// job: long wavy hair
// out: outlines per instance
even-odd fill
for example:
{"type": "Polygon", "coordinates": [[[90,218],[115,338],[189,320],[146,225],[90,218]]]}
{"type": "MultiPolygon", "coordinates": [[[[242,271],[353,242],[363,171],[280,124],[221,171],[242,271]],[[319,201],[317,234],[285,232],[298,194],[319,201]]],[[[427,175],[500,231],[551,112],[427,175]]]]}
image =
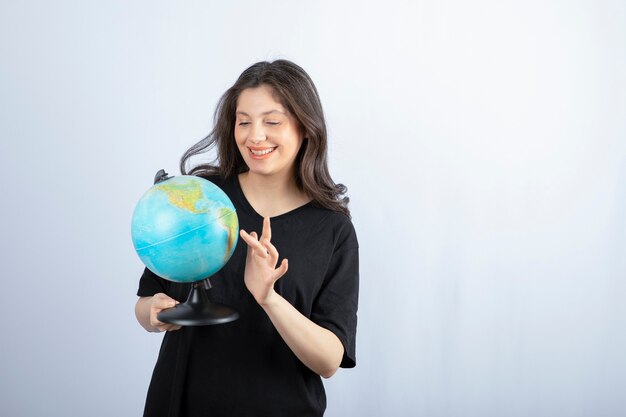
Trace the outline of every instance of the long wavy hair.
{"type": "Polygon", "coordinates": [[[312,201],[314,205],[340,212],[349,216],[347,189],[344,185],[334,183],[329,173],[327,159],[327,129],[320,99],[316,87],[307,73],[299,66],[287,60],[278,60],[271,62],[257,62],[243,72],[232,87],[228,89],[220,99],[214,114],[213,128],[210,134],[189,148],[183,155],[180,162],[181,174],[203,176],[219,174],[224,180],[249,170],[235,142],[234,132],[238,99],[243,90],[264,85],[271,87],[274,95],[298,122],[304,139],[295,161],[296,184],[312,201]],[[213,161],[197,165],[188,171],[187,166],[191,157],[207,152],[215,147],[217,155],[213,161]]]}

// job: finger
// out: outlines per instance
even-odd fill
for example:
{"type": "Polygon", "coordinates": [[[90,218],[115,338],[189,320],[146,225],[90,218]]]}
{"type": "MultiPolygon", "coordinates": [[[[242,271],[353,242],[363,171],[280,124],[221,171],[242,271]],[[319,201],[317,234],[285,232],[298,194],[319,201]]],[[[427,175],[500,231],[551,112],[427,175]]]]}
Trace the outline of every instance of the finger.
{"type": "Polygon", "coordinates": [[[150,318],[151,324],[155,326],[163,324],[164,323],[157,319],[160,312],[161,313],[164,309],[153,307],[150,312],[150,318]]]}
{"type": "Polygon", "coordinates": [[[267,251],[269,255],[272,266],[275,268],[279,258],[279,254],[276,248],[271,243],[268,239],[266,239],[261,242],[267,251]]]}
{"type": "Polygon", "coordinates": [[[240,236],[243,238],[247,237],[251,238],[255,238],[256,233],[254,232],[249,233],[244,230],[245,229],[240,229],[240,236]]]}
{"type": "Polygon", "coordinates": [[[266,239],[271,241],[271,235],[270,218],[269,216],[265,216],[263,222],[263,227],[262,231],[261,240],[262,240],[266,239]]]}
{"type": "Polygon", "coordinates": [[[156,329],[160,332],[177,330],[180,329],[181,326],[170,324],[164,323],[160,323],[162,324],[155,325],[156,329]]]}
{"type": "Polygon", "coordinates": [[[249,234],[242,230],[241,229],[240,235],[244,241],[248,244],[248,247],[256,251],[257,254],[263,257],[267,257],[267,251],[264,247],[259,241],[249,234]]]}
{"type": "Polygon", "coordinates": [[[248,246],[246,253],[246,262],[253,256],[257,253],[261,253],[261,257],[266,250],[261,251],[257,246],[258,242],[254,237],[247,233],[242,229],[239,234],[244,241],[248,246]]]}
{"type": "Polygon", "coordinates": [[[157,299],[155,303],[153,303],[153,308],[158,310],[162,310],[171,308],[175,307],[178,303],[176,300],[172,299],[157,299]]]}
{"type": "Polygon", "coordinates": [[[288,270],[288,260],[284,258],[277,270],[276,268],[277,276],[276,280],[277,280],[283,276],[288,270]]]}
{"type": "Polygon", "coordinates": [[[249,234],[243,230],[240,230],[240,235],[248,245],[254,249],[264,248],[256,238],[256,234],[257,233],[253,232],[249,234]]]}
{"type": "Polygon", "coordinates": [[[156,327],[159,331],[163,331],[162,326],[166,325],[165,324],[157,319],[157,313],[153,314],[155,315],[151,315],[150,322],[151,326],[156,327]]]}
{"type": "Polygon", "coordinates": [[[249,233],[244,230],[245,229],[241,229],[240,232],[240,236],[243,238],[248,237],[251,239],[258,240],[258,238],[257,233],[253,231],[249,233]]]}
{"type": "Polygon", "coordinates": [[[160,310],[162,309],[171,308],[180,303],[174,299],[163,293],[158,293],[154,295],[152,302],[151,308],[160,310]]]}
{"type": "Polygon", "coordinates": [[[163,322],[159,320],[158,319],[156,314],[153,319],[151,321],[151,325],[157,328],[160,332],[167,331],[177,330],[181,328],[182,326],[174,324],[163,322]]]}

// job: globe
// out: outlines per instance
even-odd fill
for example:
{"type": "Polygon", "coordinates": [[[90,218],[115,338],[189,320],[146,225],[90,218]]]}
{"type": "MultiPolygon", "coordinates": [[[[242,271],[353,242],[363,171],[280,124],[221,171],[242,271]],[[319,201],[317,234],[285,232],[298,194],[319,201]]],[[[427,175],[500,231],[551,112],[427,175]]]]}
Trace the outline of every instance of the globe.
{"type": "Polygon", "coordinates": [[[225,193],[217,186],[208,180],[195,176],[183,175],[167,179],[152,186],[141,198],[137,204],[132,217],[131,234],[134,247],[139,257],[145,266],[157,275],[171,281],[183,283],[200,281],[213,275],[225,265],[234,251],[238,238],[238,220],[234,206],[225,193]]]}

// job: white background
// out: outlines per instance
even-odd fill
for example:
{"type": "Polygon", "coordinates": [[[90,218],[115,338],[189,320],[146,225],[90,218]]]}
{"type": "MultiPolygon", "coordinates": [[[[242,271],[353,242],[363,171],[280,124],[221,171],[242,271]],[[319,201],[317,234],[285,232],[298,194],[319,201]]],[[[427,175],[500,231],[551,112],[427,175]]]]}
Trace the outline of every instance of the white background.
{"type": "Polygon", "coordinates": [[[331,172],[336,181],[348,184],[353,218],[361,245],[361,289],[356,369],[342,370],[326,383],[329,400],[328,416],[623,416],[626,412],[626,75],[626,4],[622,1],[309,1],[2,1],[0,8],[0,277],[0,414],[7,416],[135,416],[142,412],[145,395],[162,336],[146,333],[135,321],[133,309],[141,266],[130,241],[130,218],[135,204],[160,168],[177,175],[179,156],[210,131],[215,102],[245,68],[259,60],[289,58],[305,68],[317,84],[329,123],[331,172]]]}

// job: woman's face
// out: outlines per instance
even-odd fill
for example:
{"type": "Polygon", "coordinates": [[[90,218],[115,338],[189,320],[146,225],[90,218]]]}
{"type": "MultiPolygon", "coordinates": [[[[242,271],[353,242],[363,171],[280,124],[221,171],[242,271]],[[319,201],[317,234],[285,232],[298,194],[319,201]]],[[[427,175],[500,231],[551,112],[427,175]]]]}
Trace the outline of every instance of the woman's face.
{"type": "Polygon", "coordinates": [[[271,87],[264,85],[254,88],[249,88],[242,91],[237,102],[235,127],[234,132],[236,143],[251,173],[267,176],[273,176],[294,175],[293,169],[295,160],[302,144],[303,138],[296,120],[274,97],[271,87]]]}

